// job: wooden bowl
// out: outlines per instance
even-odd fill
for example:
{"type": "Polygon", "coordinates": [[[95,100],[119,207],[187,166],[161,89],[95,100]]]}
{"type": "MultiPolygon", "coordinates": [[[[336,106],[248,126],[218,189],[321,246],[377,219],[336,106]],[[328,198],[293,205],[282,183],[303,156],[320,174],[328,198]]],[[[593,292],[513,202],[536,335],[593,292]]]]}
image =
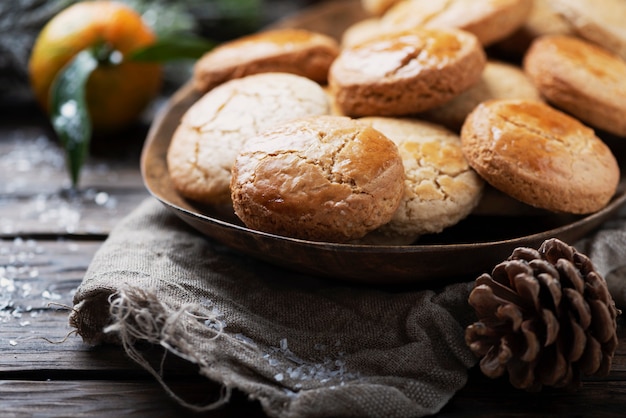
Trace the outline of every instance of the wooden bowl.
{"type": "MultiPolygon", "coordinates": [[[[180,218],[206,236],[250,256],[303,273],[356,283],[383,285],[408,284],[412,286],[433,287],[457,281],[473,280],[482,272],[490,272],[494,265],[508,257],[515,248],[523,246],[537,248],[545,239],[558,238],[571,244],[588,234],[616,213],[626,200],[626,188],[624,179],[610,204],[600,211],[588,216],[559,215],[536,210],[519,216],[492,216],[475,214],[439,234],[423,237],[414,245],[357,245],[307,241],[260,232],[245,227],[232,212],[221,208],[203,207],[181,197],[172,186],[166,164],[166,153],[172,136],[183,114],[200,96],[189,83],[174,94],[153,123],[145,143],[141,159],[142,176],[149,192],[180,218]]],[[[364,17],[357,0],[326,3],[278,23],[273,27],[301,27],[326,33],[337,38],[349,24],[364,17]]]]}
{"type": "Polygon", "coordinates": [[[421,238],[417,245],[356,245],[309,241],[255,231],[242,225],[233,214],[219,208],[202,207],[181,197],[172,186],[167,169],[166,154],[172,135],[184,113],[199,97],[189,83],[176,92],[155,120],[148,134],[141,158],[141,171],[146,186],[150,193],[187,223],[205,235],[241,252],[266,261],[304,273],[361,283],[378,284],[417,284],[430,287],[456,281],[472,280],[482,272],[490,272],[493,266],[510,255],[513,249],[522,246],[537,248],[544,240],[555,237],[572,244],[589,233],[615,214],[626,200],[624,180],[610,204],[600,211],[588,216],[541,214],[525,216],[471,216],[440,234],[421,238]]]}

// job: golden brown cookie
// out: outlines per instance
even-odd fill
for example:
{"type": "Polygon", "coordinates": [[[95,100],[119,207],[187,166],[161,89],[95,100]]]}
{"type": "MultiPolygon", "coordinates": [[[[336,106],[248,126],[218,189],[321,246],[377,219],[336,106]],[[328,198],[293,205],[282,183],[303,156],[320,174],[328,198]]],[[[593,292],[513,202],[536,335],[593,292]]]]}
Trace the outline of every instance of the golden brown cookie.
{"type": "Polygon", "coordinates": [[[404,190],[404,169],[396,145],[382,134],[372,128],[346,117],[336,116],[321,116],[291,121],[265,131],[247,142],[235,161],[231,186],[233,206],[236,214],[249,228],[286,236],[310,240],[333,242],[344,242],[357,239],[390,220],[398,206],[404,190]]]}
{"type": "Polygon", "coordinates": [[[326,83],[328,70],[330,65],[337,55],[339,51],[338,43],[331,37],[318,33],[301,29],[275,29],[249,35],[224,43],[208,52],[197,61],[194,67],[193,82],[197,90],[204,92],[228,80],[254,74],[269,72],[285,72],[302,76],[322,84],[326,83]]]}
{"type": "Polygon", "coordinates": [[[331,66],[329,73],[329,84],[337,106],[345,114],[351,116],[395,116],[413,114],[441,105],[469,88],[479,81],[486,62],[486,55],[475,36],[467,32],[453,29],[436,29],[416,28],[411,30],[382,35],[374,39],[343,50],[331,66]]]}
{"type": "Polygon", "coordinates": [[[361,4],[364,10],[370,14],[377,16],[381,15],[396,3],[404,0],[361,0],[361,4]]]}
{"type": "Polygon", "coordinates": [[[523,56],[530,45],[537,38],[544,35],[571,35],[573,32],[568,22],[554,9],[552,5],[555,0],[533,0],[532,8],[528,17],[521,27],[508,37],[498,42],[497,47],[498,52],[503,53],[508,57],[518,59],[523,56]]]}
{"type": "Polygon", "coordinates": [[[421,118],[440,124],[458,133],[468,114],[479,104],[484,101],[494,99],[519,99],[542,100],[541,94],[520,67],[508,63],[491,60],[487,64],[478,83],[450,101],[443,105],[420,114],[421,118]]]}
{"type": "Polygon", "coordinates": [[[468,117],[461,131],[463,151],[471,166],[493,187],[527,204],[552,211],[579,214],[592,213],[603,208],[615,193],[620,177],[619,167],[610,149],[587,127],[576,119],[541,102],[524,100],[492,100],[479,105],[468,117]]]}
{"type": "Polygon", "coordinates": [[[542,37],[533,42],[524,59],[523,65],[526,72],[545,98],[557,107],[575,116],[582,121],[592,126],[619,136],[626,136],[626,62],[603,48],[584,40],[570,36],[551,35],[542,37]]]}
{"type": "Polygon", "coordinates": [[[383,25],[399,29],[423,26],[433,28],[455,28],[465,30],[474,34],[483,46],[488,46],[509,36],[525,22],[532,7],[532,0],[449,0],[445,1],[421,0],[405,0],[398,3],[389,9],[381,18],[383,25]]]}
{"type": "Polygon", "coordinates": [[[626,1],[622,0],[551,0],[552,7],[564,17],[570,24],[575,34],[597,44],[614,53],[626,61],[626,1]]]}
{"type": "Polygon", "coordinates": [[[320,85],[304,77],[285,73],[264,73],[231,80],[208,92],[187,110],[174,134],[167,153],[168,170],[173,186],[184,197],[207,204],[227,204],[231,201],[229,187],[232,165],[240,149],[248,138],[277,123],[299,117],[326,114],[330,111],[328,97],[320,85]]]}
{"type": "Polygon", "coordinates": [[[341,37],[341,48],[347,48],[352,47],[361,43],[372,39],[383,34],[397,31],[388,28],[382,25],[379,17],[373,17],[358,21],[346,28],[341,37]]]}
{"type": "Polygon", "coordinates": [[[441,126],[415,119],[374,117],[366,117],[358,120],[379,131],[396,143],[403,162],[405,172],[404,193],[401,203],[390,222],[380,227],[377,232],[390,236],[409,237],[405,241],[412,241],[421,235],[440,232],[446,228],[455,224],[470,214],[480,200],[484,182],[470,166],[463,154],[459,136],[441,126]]]}

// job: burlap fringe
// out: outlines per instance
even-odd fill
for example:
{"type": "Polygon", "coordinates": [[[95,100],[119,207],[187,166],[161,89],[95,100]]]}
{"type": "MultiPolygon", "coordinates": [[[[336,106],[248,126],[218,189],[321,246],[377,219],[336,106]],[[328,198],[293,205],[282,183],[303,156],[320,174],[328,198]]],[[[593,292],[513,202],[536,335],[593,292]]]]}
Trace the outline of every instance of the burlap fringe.
{"type": "Polygon", "coordinates": [[[167,353],[172,353],[203,368],[207,366],[201,356],[188,341],[188,328],[192,326],[199,326],[206,327],[214,334],[212,338],[218,338],[222,332],[221,322],[214,312],[199,315],[195,312],[207,312],[206,306],[198,304],[187,304],[175,310],[160,301],[155,294],[136,288],[126,288],[109,296],[110,312],[112,323],[102,331],[106,334],[115,333],[125,351],[130,357],[154,376],[168,394],[184,407],[197,412],[213,410],[223,405],[229,401],[231,394],[231,388],[223,386],[218,400],[207,405],[198,406],[185,401],[170,388],[163,378],[163,367],[167,353]],[[164,347],[165,351],[158,370],[147,360],[137,348],[136,342],[145,342],[164,347]]]}

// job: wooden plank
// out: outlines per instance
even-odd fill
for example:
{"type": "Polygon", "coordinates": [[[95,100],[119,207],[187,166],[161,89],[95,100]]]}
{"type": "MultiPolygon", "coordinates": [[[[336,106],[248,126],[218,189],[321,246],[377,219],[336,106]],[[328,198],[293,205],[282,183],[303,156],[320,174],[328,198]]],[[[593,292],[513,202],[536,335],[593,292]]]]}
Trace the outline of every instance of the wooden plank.
{"type": "MultiPolygon", "coordinates": [[[[90,378],[107,377],[113,379],[121,376],[151,378],[147,372],[127,357],[121,347],[114,345],[104,345],[93,347],[83,343],[79,336],[73,335],[65,339],[70,330],[69,326],[60,326],[62,322],[67,323],[66,317],[65,320],[51,323],[56,328],[45,330],[46,321],[38,322],[38,326],[32,326],[25,330],[24,335],[20,335],[8,330],[7,337],[3,336],[0,342],[0,379],[28,378],[33,380],[46,379],[81,379],[88,375],[90,378]]],[[[190,366],[185,369],[187,374],[193,376],[189,371],[190,366]]],[[[156,351],[152,357],[157,358],[156,351]]]]}
{"type": "Polygon", "coordinates": [[[570,392],[559,390],[545,390],[538,394],[513,389],[506,381],[500,380],[493,381],[473,375],[469,384],[455,395],[438,416],[442,418],[463,417],[526,417],[530,416],[569,417],[613,417],[624,416],[624,400],[626,396],[626,381],[586,381],[582,390],[570,392]]]}
{"type": "MultiPolygon", "coordinates": [[[[48,194],[70,186],[64,154],[60,145],[49,136],[49,132],[43,127],[35,125],[27,125],[22,127],[8,127],[0,126],[0,176],[3,180],[0,185],[0,195],[30,195],[42,193],[48,194]]],[[[143,184],[139,171],[139,159],[140,149],[145,137],[145,129],[129,138],[125,136],[109,141],[111,147],[96,154],[92,153],[88,159],[81,174],[81,187],[85,189],[115,186],[119,188],[142,188],[143,184]],[[125,137],[127,148],[115,143],[125,137]]],[[[106,148],[106,144],[101,144],[100,147],[106,148]]]]}
{"type": "Polygon", "coordinates": [[[6,320],[8,315],[12,315],[16,319],[15,311],[23,313],[23,317],[27,317],[29,312],[47,308],[51,302],[67,305],[71,305],[73,295],[95,253],[101,247],[102,241],[86,241],[64,240],[51,241],[17,238],[8,240],[0,240],[0,320],[6,320]]]}
{"type": "Polygon", "coordinates": [[[99,236],[108,235],[113,227],[124,217],[134,210],[142,201],[150,196],[146,189],[123,189],[107,186],[108,187],[91,188],[75,198],[58,192],[34,194],[24,198],[12,197],[0,197],[0,238],[39,235],[64,235],[99,236]]]}
{"type": "Polygon", "coordinates": [[[79,190],[72,193],[68,191],[70,185],[63,153],[59,146],[48,137],[44,127],[29,127],[19,128],[0,127],[0,224],[0,237],[10,237],[43,234],[61,234],[96,235],[108,234],[119,220],[134,209],[141,201],[149,196],[139,173],[139,151],[122,151],[118,154],[105,157],[89,157],[82,172],[79,190]]]}
{"type": "MultiPolygon", "coordinates": [[[[174,400],[166,395],[164,389],[155,381],[122,381],[100,380],[54,381],[0,380],[0,399],[3,417],[24,416],[108,416],[159,417],[190,416],[190,411],[177,404],[174,400]]],[[[198,405],[206,405],[216,400],[221,388],[207,381],[187,381],[168,382],[175,391],[185,397],[189,401],[198,405]]],[[[264,416],[258,403],[249,401],[241,394],[235,393],[232,401],[226,407],[194,416],[204,416],[217,418],[236,417],[260,417],[264,416]]]]}
{"type": "MultiPolygon", "coordinates": [[[[9,381],[0,381],[0,396],[2,400],[3,416],[30,416],[40,414],[51,416],[142,416],[158,417],[190,415],[190,412],[165,395],[163,389],[154,381],[140,381],[81,380],[77,381],[9,381]]],[[[577,416],[610,417],[623,416],[623,400],[626,395],[626,385],[622,382],[610,383],[589,383],[584,391],[566,393],[561,391],[541,395],[504,389],[498,384],[488,385],[481,390],[469,392],[462,390],[447,404],[437,416],[441,418],[456,417],[478,417],[577,416]]],[[[235,392],[232,401],[222,409],[194,416],[227,417],[258,417],[263,415],[259,405],[244,398],[242,394],[235,392]]],[[[214,400],[218,389],[212,383],[174,381],[169,383],[174,390],[197,404],[202,405],[214,400]]],[[[473,381],[473,387],[479,387],[479,382],[473,381]]]]}
{"type": "MultiPolygon", "coordinates": [[[[85,378],[82,373],[88,371],[91,378],[107,376],[111,378],[130,377],[140,377],[152,379],[147,372],[128,357],[120,346],[113,344],[105,344],[94,346],[85,344],[68,322],[69,310],[50,309],[45,311],[38,311],[35,316],[24,317],[3,323],[0,338],[0,379],[14,378],[28,376],[36,380],[43,378],[85,378]]],[[[164,369],[168,376],[177,376],[198,377],[196,366],[168,353],[164,362],[164,369]]],[[[141,351],[157,369],[164,357],[164,351],[161,347],[141,346],[141,351]]]]}

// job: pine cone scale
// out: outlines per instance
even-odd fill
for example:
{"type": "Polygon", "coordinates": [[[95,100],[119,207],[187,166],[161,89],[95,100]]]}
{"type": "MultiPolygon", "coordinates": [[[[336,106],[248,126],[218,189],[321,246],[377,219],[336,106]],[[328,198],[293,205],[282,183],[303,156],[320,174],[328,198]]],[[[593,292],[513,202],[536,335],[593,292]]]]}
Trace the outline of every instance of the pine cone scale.
{"type": "Polygon", "coordinates": [[[536,360],[541,350],[541,343],[537,335],[537,331],[532,320],[527,320],[522,323],[521,329],[525,340],[526,348],[520,358],[523,362],[531,362],[536,360]]]}
{"type": "Polygon", "coordinates": [[[594,324],[593,329],[595,330],[594,335],[596,336],[600,343],[604,343],[613,337],[612,327],[604,325],[615,321],[615,317],[610,313],[608,308],[605,304],[598,300],[590,300],[589,305],[591,313],[591,318],[594,324]]]}
{"type": "Polygon", "coordinates": [[[545,346],[548,346],[552,344],[556,341],[559,334],[560,328],[559,322],[553,312],[547,309],[543,309],[542,312],[543,322],[545,325],[545,346]]]}
{"type": "Polygon", "coordinates": [[[521,297],[526,303],[531,302],[534,310],[537,310],[541,308],[539,297],[540,286],[539,283],[531,272],[530,274],[519,274],[514,277],[513,280],[515,290],[521,297]]]}
{"type": "Polygon", "coordinates": [[[541,285],[544,295],[542,299],[543,305],[551,303],[551,308],[554,309],[560,305],[562,296],[562,290],[560,282],[557,278],[559,276],[556,268],[552,274],[548,273],[541,273],[537,275],[537,279],[538,279],[541,285]]]}
{"type": "Polygon", "coordinates": [[[563,307],[576,315],[579,323],[583,329],[587,329],[591,323],[592,318],[590,306],[582,295],[571,288],[566,288],[562,291],[566,297],[565,299],[568,301],[568,306],[563,307]]]}
{"type": "Polygon", "coordinates": [[[568,363],[562,353],[553,346],[552,346],[543,357],[537,368],[538,372],[538,381],[543,385],[555,387],[559,386],[559,382],[563,382],[567,376],[571,373],[568,367],[568,363]]]}
{"type": "Polygon", "coordinates": [[[580,361],[581,367],[581,371],[586,375],[593,375],[599,370],[602,363],[603,356],[600,343],[593,337],[587,337],[586,344],[583,356],[582,355],[580,361]]]}
{"type": "Polygon", "coordinates": [[[555,266],[561,275],[562,279],[568,279],[573,288],[579,293],[584,293],[584,281],[577,267],[570,261],[562,258],[557,260],[555,266]]]}
{"type": "Polygon", "coordinates": [[[506,365],[512,357],[512,353],[508,346],[501,344],[497,349],[494,345],[482,359],[480,363],[481,369],[485,375],[491,378],[496,378],[502,376],[506,370],[506,365]]]}
{"type": "Polygon", "coordinates": [[[513,330],[519,330],[521,327],[524,319],[522,310],[517,306],[511,303],[499,306],[496,310],[496,315],[498,319],[504,322],[510,322],[513,330]]]}
{"type": "Polygon", "coordinates": [[[572,343],[568,358],[569,362],[574,362],[578,361],[585,352],[586,342],[587,338],[584,329],[576,322],[570,319],[569,323],[572,335],[571,339],[572,343]]]}

